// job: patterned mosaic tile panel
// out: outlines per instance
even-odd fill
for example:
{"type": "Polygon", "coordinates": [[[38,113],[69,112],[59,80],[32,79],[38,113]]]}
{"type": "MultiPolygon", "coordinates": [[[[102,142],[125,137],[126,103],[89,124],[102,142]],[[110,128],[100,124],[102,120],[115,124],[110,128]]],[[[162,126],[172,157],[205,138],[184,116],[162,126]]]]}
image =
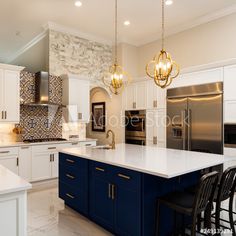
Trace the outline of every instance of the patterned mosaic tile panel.
{"type": "MultiPolygon", "coordinates": [[[[57,138],[62,137],[62,108],[58,107],[46,107],[36,106],[34,107],[21,105],[20,114],[20,126],[23,128],[22,139],[28,139],[53,138],[57,138]]],[[[20,81],[21,87],[21,93],[20,91],[21,99],[21,103],[26,103],[34,101],[35,91],[35,75],[31,73],[27,72],[22,72],[20,81]]],[[[49,98],[51,102],[61,104],[62,102],[62,81],[60,77],[50,76],[49,81],[49,98]]]]}

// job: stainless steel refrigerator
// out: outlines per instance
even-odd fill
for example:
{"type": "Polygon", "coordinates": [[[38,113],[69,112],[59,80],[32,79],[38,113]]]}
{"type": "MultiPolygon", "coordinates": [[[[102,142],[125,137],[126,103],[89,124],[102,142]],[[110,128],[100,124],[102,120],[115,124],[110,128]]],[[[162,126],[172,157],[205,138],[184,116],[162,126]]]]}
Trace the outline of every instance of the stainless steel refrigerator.
{"type": "Polygon", "coordinates": [[[209,84],[169,89],[167,92],[167,148],[204,152],[210,153],[223,154],[223,82],[209,84]]]}

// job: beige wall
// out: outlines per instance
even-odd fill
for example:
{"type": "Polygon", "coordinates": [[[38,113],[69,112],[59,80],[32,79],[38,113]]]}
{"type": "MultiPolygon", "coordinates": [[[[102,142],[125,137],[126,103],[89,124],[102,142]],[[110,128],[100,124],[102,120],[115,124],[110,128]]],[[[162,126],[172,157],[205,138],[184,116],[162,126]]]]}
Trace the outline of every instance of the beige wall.
{"type": "MultiPolygon", "coordinates": [[[[168,52],[170,52],[174,60],[179,64],[181,68],[184,68],[197,65],[201,65],[232,58],[236,58],[236,14],[233,14],[226,17],[211,22],[171,36],[166,38],[166,48],[168,52]]],[[[160,41],[157,41],[143,46],[138,49],[139,65],[138,72],[139,76],[144,76],[146,63],[152,59],[155,53],[159,52],[160,48],[160,41]]]]}
{"type": "MultiPolygon", "coordinates": [[[[116,136],[116,143],[121,143],[123,138],[124,130],[120,125],[122,121],[121,114],[121,108],[122,103],[121,100],[121,96],[114,95],[113,94],[112,99],[105,90],[101,88],[94,88],[91,92],[91,104],[95,102],[105,102],[106,104],[106,131],[110,129],[114,131],[116,136]]],[[[98,139],[98,145],[102,145],[110,143],[112,141],[106,139],[106,133],[97,132],[93,132],[91,128],[91,122],[87,127],[87,136],[91,138],[95,138],[98,139]]]]}

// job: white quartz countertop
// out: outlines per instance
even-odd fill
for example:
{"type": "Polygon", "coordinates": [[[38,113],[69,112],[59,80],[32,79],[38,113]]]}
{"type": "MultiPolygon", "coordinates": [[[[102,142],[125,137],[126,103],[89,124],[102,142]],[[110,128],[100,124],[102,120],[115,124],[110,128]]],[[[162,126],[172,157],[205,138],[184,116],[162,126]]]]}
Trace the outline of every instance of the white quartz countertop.
{"type": "Polygon", "coordinates": [[[166,178],[170,178],[193,172],[199,170],[213,166],[223,164],[227,158],[223,155],[211,154],[187,151],[170,149],[146,146],[133,145],[127,144],[117,144],[115,150],[110,150],[98,149],[90,147],[68,148],[61,150],[60,152],[83,158],[100,162],[133,170],[149,174],[166,178]]]}
{"type": "Polygon", "coordinates": [[[78,142],[86,142],[97,141],[97,139],[93,139],[87,138],[86,139],[72,140],[74,139],[63,141],[56,141],[40,142],[33,143],[21,142],[17,142],[11,141],[13,142],[4,141],[0,141],[0,148],[11,147],[28,146],[43,145],[58,144],[62,144],[78,142]]]}
{"type": "Polygon", "coordinates": [[[1,165],[0,166],[0,195],[11,193],[28,190],[29,189],[32,187],[31,184],[26,181],[9,170],[1,165]]]}

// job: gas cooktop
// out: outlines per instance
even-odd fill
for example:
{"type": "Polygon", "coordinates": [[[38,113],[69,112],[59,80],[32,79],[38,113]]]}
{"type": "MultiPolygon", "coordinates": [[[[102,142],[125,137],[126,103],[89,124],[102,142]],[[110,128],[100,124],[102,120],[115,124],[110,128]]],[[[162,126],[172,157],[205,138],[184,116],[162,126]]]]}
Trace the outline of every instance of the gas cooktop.
{"type": "Polygon", "coordinates": [[[53,142],[68,141],[66,139],[60,138],[47,138],[43,139],[29,139],[22,141],[25,143],[31,143],[46,142],[53,142]]]}

